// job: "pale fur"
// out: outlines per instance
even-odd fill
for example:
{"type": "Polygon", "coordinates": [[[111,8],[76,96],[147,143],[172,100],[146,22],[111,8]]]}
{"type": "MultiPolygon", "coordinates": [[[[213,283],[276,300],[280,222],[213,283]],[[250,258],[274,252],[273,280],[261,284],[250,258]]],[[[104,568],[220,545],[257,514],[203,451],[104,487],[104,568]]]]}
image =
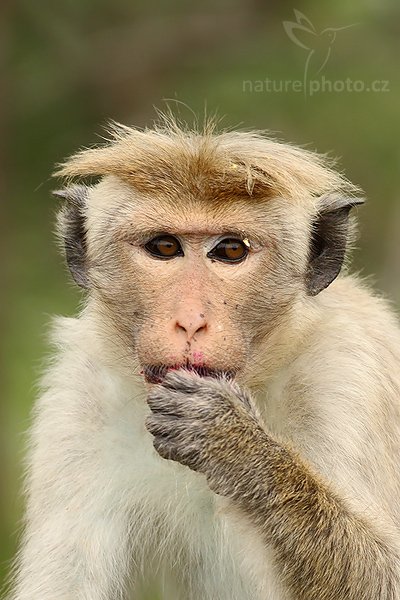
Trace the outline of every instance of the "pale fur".
{"type": "MultiPolygon", "coordinates": [[[[146,389],[139,374],[140,366],[126,351],[111,324],[98,318],[103,313],[98,298],[91,297],[79,319],[57,318],[52,338],[58,352],[44,379],[43,392],[35,408],[28,459],[26,528],[10,596],[11,600],[103,600],[120,597],[138,598],[141,581],[155,580],[162,590],[164,600],[288,600],[270,548],[263,545],[255,528],[225,500],[210,491],[204,477],[179,464],[161,459],[152,446],[152,437],[145,429],[146,389]]],[[[293,307],[290,319],[277,325],[268,339],[268,351],[245,373],[244,382],[253,390],[260,411],[272,434],[293,446],[357,514],[372,520],[397,551],[400,543],[399,477],[400,419],[400,335],[395,319],[384,301],[375,298],[357,279],[343,276],[314,298],[303,296],[293,307]]],[[[246,164],[247,189],[251,191],[248,176],[261,177],[260,172],[247,166],[256,162],[266,172],[265,151],[271,151],[268,168],[272,169],[276,195],[301,198],[313,205],[304,212],[316,212],[315,195],[347,187],[343,179],[304,151],[262,140],[250,134],[225,133],[217,142],[209,135],[213,147],[220,143],[226,165],[240,157],[246,164]]],[[[96,174],[111,176],[91,192],[88,214],[92,238],[102,209],[109,214],[126,192],[129,179],[121,172],[147,152],[149,140],[157,143],[157,152],[176,151],[174,136],[190,147],[195,136],[186,139],[181,133],[141,132],[117,129],[116,140],[108,149],[87,151],[66,163],[61,172],[65,176],[96,174]],[[110,189],[116,191],[107,208],[110,189]]],[[[306,241],[299,239],[299,249],[306,241]]]]}
{"type": "MultiPolygon", "coordinates": [[[[109,358],[100,356],[90,313],[78,319],[58,319],[54,339],[62,354],[45,379],[47,389],[36,408],[37,418],[31,436],[31,476],[27,481],[30,498],[27,515],[29,530],[22,552],[21,578],[13,598],[20,600],[84,599],[91,600],[110,598],[110,589],[123,589],[124,577],[132,568],[129,557],[134,556],[133,572],[142,571],[144,578],[158,577],[164,571],[177,582],[185,572],[191,572],[193,590],[190,597],[200,600],[285,599],[273,570],[273,564],[249,525],[236,528],[236,518],[208,488],[203,477],[178,464],[162,460],[153,450],[151,437],[143,425],[147,411],[143,389],[134,379],[119,373],[119,364],[110,369],[109,358]],[[74,595],[64,592],[78,576],[80,584],[74,595]],[[165,531],[161,538],[153,524],[161,518],[165,531]],[[85,541],[90,530],[91,544],[85,541]],[[49,465],[49,449],[53,458],[49,465]]],[[[399,440],[399,378],[390,386],[382,380],[382,372],[398,373],[400,340],[391,316],[350,278],[333,283],[329,295],[314,300],[322,320],[307,351],[289,368],[277,373],[258,404],[273,432],[292,442],[361,514],[372,514],[388,529],[400,526],[398,454],[388,455],[387,447],[399,440]],[[363,436],[368,432],[375,437],[372,445],[363,436]],[[334,448],[325,441],[332,437],[336,440],[334,448]],[[363,462],[368,466],[368,480],[364,475],[363,462]],[[351,309],[343,316],[344,303],[351,309]]],[[[170,600],[187,595],[176,596],[174,587],[170,600]]]]}

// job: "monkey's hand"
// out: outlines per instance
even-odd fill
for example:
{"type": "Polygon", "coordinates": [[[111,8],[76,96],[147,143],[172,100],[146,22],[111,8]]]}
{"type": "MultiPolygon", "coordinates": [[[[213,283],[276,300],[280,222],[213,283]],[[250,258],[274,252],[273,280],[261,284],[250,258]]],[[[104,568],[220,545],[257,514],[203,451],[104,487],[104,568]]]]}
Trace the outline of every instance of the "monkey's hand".
{"type": "Polygon", "coordinates": [[[152,413],[146,421],[147,428],[154,437],[154,447],[163,458],[176,461],[206,475],[210,488],[216,493],[231,496],[246,492],[246,482],[254,478],[254,470],[261,457],[263,447],[268,441],[268,436],[262,426],[257,412],[249,394],[240,388],[237,384],[224,379],[201,377],[195,373],[183,371],[170,372],[160,385],[153,386],[147,399],[152,413]]]}
{"type": "Polygon", "coordinates": [[[235,384],[225,380],[202,378],[195,374],[174,371],[150,391],[149,402],[152,413],[147,422],[148,429],[155,436],[154,446],[162,457],[177,461],[205,475],[211,490],[228,498],[248,516],[269,548],[273,545],[277,563],[285,574],[290,597],[300,600],[319,600],[323,597],[328,600],[398,600],[400,596],[399,553],[392,540],[380,534],[373,524],[353,513],[336,492],[286,444],[273,438],[263,426],[249,395],[235,384]]]}

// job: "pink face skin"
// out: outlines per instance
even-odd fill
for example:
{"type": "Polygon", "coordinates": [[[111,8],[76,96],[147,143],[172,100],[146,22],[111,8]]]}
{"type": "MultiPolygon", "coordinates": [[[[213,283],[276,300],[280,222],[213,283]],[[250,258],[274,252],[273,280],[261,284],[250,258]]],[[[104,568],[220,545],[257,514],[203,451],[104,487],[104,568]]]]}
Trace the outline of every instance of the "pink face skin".
{"type": "Polygon", "coordinates": [[[193,361],[194,365],[199,365],[201,366],[204,361],[204,353],[201,351],[194,351],[192,357],[193,355],[193,361]]]}
{"type": "Polygon", "coordinates": [[[214,246],[222,236],[206,232],[195,236],[189,232],[179,232],[179,238],[185,252],[184,256],[168,261],[157,260],[147,254],[139,246],[131,249],[131,259],[135,267],[135,276],[143,276],[142,296],[146,317],[142,319],[137,335],[139,359],[144,368],[146,381],[163,378],[167,371],[182,368],[191,369],[204,376],[235,370],[243,358],[243,342],[241,336],[238,307],[243,303],[241,272],[245,276],[256,257],[252,255],[242,264],[228,265],[213,260],[207,256],[208,250],[214,246]]]}
{"type": "Polygon", "coordinates": [[[123,205],[119,196],[116,224],[113,230],[104,227],[93,240],[93,252],[101,242],[98,251],[104,255],[104,263],[95,266],[91,273],[95,288],[101,289],[101,300],[124,338],[128,339],[147,383],[159,382],[170,370],[185,369],[195,371],[201,376],[234,376],[241,380],[251,376],[258,343],[287,308],[298,291],[293,282],[301,289],[300,275],[285,268],[298,254],[298,244],[287,244],[277,251],[277,239],[287,239],[293,228],[285,201],[251,202],[240,198],[231,200],[228,211],[221,203],[198,199],[179,199],[180,207],[177,213],[176,202],[169,199],[134,196],[123,205]],[[230,263],[213,251],[226,239],[239,240],[247,248],[242,260],[230,263]],[[172,236],[178,242],[178,252],[173,256],[159,258],[146,247],[151,241],[164,236],[172,236]]]}

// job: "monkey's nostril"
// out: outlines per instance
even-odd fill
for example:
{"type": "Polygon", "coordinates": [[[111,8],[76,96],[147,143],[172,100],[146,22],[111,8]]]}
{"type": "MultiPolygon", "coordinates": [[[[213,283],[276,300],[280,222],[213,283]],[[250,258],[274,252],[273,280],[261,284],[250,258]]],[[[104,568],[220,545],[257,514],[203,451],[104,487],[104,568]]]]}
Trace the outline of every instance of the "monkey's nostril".
{"type": "Polygon", "coordinates": [[[207,328],[207,324],[202,315],[200,313],[200,318],[191,320],[187,322],[183,319],[178,319],[175,324],[175,331],[178,333],[185,333],[188,340],[192,340],[197,333],[205,332],[207,328]]]}

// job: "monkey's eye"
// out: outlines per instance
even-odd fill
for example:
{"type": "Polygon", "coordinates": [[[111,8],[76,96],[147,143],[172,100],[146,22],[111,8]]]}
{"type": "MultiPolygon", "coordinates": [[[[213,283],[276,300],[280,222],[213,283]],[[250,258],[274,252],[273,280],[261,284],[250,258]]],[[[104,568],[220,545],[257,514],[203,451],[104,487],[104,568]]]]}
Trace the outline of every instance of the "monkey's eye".
{"type": "Polygon", "coordinates": [[[155,257],[162,259],[169,259],[173,258],[177,256],[183,256],[183,251],[181,246],[178,240],[174,237],[170,235],[159,235],[146,243],[144,247],[149,253],[155,257]]]}
{"type": "Polygon", "coordinates": [[[248,253],[248,248],[242,240],[238,239],[230,238],[226,238],[218,243],[207,255],[209,258],[213,258],[224,262],[235,263],[243,261],[247,257],[248,253]]]}

